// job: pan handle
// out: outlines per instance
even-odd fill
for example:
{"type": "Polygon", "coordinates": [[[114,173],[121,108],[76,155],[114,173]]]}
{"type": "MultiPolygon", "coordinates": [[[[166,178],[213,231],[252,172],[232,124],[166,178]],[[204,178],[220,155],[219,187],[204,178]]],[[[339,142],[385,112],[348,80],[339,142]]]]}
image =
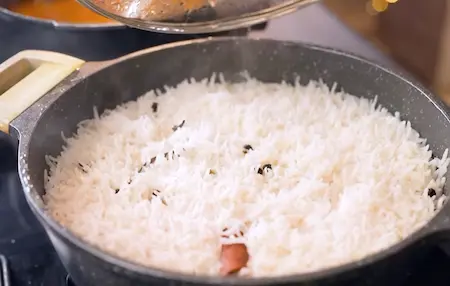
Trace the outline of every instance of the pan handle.
{"type": "Polygon", "coordinates": [[[9,133],[9,123],[45,94],[82,65],[84,61],[77,58],[62,54],[48,51],[29,50],[25,50],[13,56],[4,62],[0,64],[0,131],[9,133]]]}

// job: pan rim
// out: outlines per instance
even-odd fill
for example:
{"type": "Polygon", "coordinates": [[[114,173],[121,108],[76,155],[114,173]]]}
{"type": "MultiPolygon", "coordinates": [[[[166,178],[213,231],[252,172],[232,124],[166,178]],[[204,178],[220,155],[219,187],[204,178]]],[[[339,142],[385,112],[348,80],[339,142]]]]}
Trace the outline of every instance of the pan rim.
{"type": "MultiPolygon", "coordinates": [[[[404,239],[380,251],[371,254],[361,259],[311,272],[290,275],[249,278],[239,277],[225,277],[188,274],[141,265],[105,251],[79,237],[52,218],[34,199],[31,190],[35,188],[24,178],[29,176],[28,163],[29,141],[22,143],[20,139],[19,158],[26,158],[25,162],[19,160],[19,164],[23,163],[19,173],[26,199],[30,207],[41,222],[49,235],[57,235],[61,239],[70,243],[81,250],[109,264],[113,267],[118,267],[121,272],[129,271],[138,275],[197,284],[222,285],[275,285],[281,283],[291,283],[308,282],[339,275],[349,271],[364,267],[390,257],[434,233],[428,226],[433,222],[446,210],[450,208],[449,203],[445,203],[441,210],[434,215],[432,219],[423,226],[404,239]]],[[[446,121],[450,123],[450,114],[447,108],[440,99],[435,96],[427,89],[402,71],[396,71],[352,53],[333,48],[308,43],[267,39],[239,37],[209,37],[200,39],[182,41],[153,47],[132,53],[107,62],[99,71],[145,54],[153,53],[163,50],[195,44],[200,44],[214,42],[276,42],[283,45],[294,45],[307,49],[335,55],[351,59],[375,68],[406,83],[426,97],[429,101],[444,117],[446,121]]],[[[38,122],[34,122],[33,130],[38,122]]]]}

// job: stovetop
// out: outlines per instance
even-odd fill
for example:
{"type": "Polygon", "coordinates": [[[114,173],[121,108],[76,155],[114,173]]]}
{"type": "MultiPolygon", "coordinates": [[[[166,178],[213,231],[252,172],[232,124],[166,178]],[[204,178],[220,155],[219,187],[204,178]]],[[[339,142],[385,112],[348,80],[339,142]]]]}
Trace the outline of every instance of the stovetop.
{"type": "MultiPolygon", "coordinates": [[[[44,231],[28,207],[23,194],[16,169],[17,164],[16,147],[8,136],[0,132],[0,254],[5,258],[6,262],[0,257],[1,266],[0,286],[74,286],[59,260],[44,231]]],[[[450,285],[450,257],[441,248],[435,247],[424,261],[417,261],[416,270],[411,273],[404,273],[409,277],[406,286],[416,285],[445,286],[450,285]]]]}
{"type": "Polygon", "coordinates": [[[0,281],[1,286],[61,286],[66,285],[66,279],[67,275],[47,237],[43,229],[35,218],[28,206],[23,195],[16,169],[17,163],[16,147],[12,140],[0,132],[0,245],[0,254],[6,258],[6,264],[2,258],[2,273],[0,281]]]}

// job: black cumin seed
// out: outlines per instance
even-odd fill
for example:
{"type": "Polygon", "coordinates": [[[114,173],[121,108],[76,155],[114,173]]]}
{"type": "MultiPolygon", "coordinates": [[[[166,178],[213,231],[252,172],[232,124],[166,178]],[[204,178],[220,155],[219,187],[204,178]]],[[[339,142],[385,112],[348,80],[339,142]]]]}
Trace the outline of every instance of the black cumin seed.
{"type": "MultiPolygon", "coordinates": [[[[244,232],[241,230],[238,231],[240,232],[231,236],[239,237],[243,237],[244,236],[244,232]]],[[[226,238],[231,238],[228,235],[222,234],[221,237],[226,238]]],[[[224,232],[228,231],[228,228],[226,227],[222,229],[222,232],[224,232]]]]}
{"type": "Polygon", "coordinates": [[[87,173],[87,171],[85,169],[84,165],[80,163],[78,163],[78,165],[83,173],[87,173]]]}
{"type": "Polygon", "coordinates": [[[120,190],[121,189],[115,189],[115,194],[118,194],[120,190]]]}
{"type": "Polygon", "coordinates": [[[244,150],[243,151],[244,154],[247,154],[250,150],[254,150],[252,146],[248,144],[247,144],[243,146],[244,150]]]}
{"type": "Polygon", "coordinates": [[[436,196],[437,193],[436,192],[433,188],[429,188],[428,191],[428,196],[431,197],[436,196]]]}
{"type": "MultiPolygon", "coordinates": [[[[138,170],[138,173],[142,173],[145,167],[146,168],[149,164],[150,163],[145,162],[144,163],[138,170]]],[[[150,164],[152,164],[155,162],[156,158],[157,157],[153,157],[152,159],[151,157],[150,164]]]]}
{"type": "Polygon", "coordinates": [[[158,103],[157,102],[153,102],[151,107],[153,112],[156,113],[158,110],[158,103]]]}
{"type": "Polygon", "coordinates": [[[267,171],[267,169],[272,169],[272,165],[270,164],[266,164],[262,167],[263,169],[263,170],[267,171]]]}
{"type": "Polygon", "coordinates": [[[159,197],[163,205],[164,204],[166,207],[167,205],[167,203],[164,198],[160,196],[161,192],[160,190],[155,189],[154,191],[153,189],[152,196],[155,197],[159,197]]]}
{"type": "Polygon", "coordinates": [[[174,132],[178,130],[178,129],[183,127],[185,123],[185,120],[184,120],[178,125],[176,125],[172,127],[172,129],[174,132]]]}
{"type": "Polygon", "coordinates": [[[263,174],[269,170],[269,169],[272,170],[272,165],[270,164],[266,164],[262,166],[263,167],[258,168],[257,173],[261,175],[265,175],[263,174]]]}
{"type": "MultiPolygon", "coordinates": [[[[171,159],[174,159],[175,157],[175,153],[176,152],[172,150],[170,153],[171,153],[171,159]]],[[[164,153],[164,157],[168,160],[169,158],[169,152],[165,152],[167,153],[164,153]]],[[[180,157],[180,156],[178,153],[176,156],[179,157],[180,157]]]]}

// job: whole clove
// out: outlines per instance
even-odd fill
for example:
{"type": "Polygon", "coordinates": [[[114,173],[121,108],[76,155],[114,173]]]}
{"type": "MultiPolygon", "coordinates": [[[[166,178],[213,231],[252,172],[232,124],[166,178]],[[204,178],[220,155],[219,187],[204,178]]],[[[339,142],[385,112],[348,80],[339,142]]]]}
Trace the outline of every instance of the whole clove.
{"type": "Polygon", "coordinates": [[[432,188],[429,188],[428,191],[428,196],[431,197],[436,196],[437,195],[436,191],[432,188]]]}
{"type": "Polygon", "coordinates": [[[151,107],[154,114],[155,113],[158,111],[158,103],[157,102],[153,102],[151,107]]]}

